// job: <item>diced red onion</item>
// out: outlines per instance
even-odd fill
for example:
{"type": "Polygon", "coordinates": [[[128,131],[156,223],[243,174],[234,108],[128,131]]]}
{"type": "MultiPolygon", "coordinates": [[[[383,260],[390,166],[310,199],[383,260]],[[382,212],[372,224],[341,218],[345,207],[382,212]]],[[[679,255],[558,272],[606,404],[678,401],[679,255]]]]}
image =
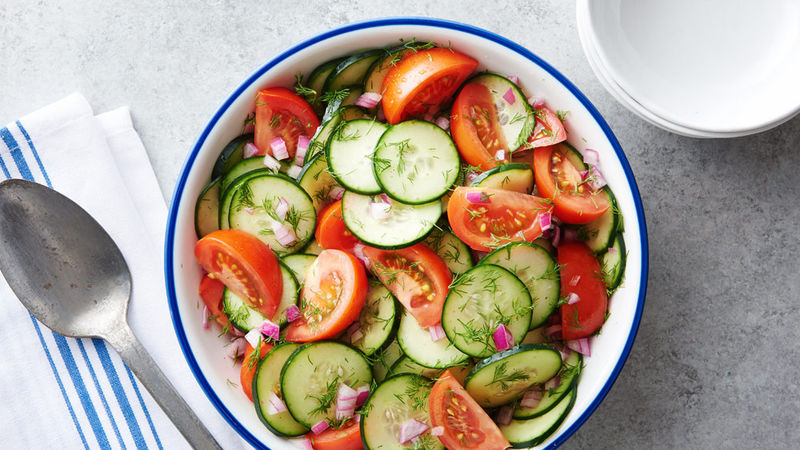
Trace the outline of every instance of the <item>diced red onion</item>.
{"type": "Polygon", "coordinates": [[[472,250],[472,254],[473,254],[475,260],[479,261],[483,259],[489,252],[485,252],[476,250],[472,250]]]}
{"type": "Polygon", "coordinates": [[[554,229],[552,240],[551,242],[553,246],[557,248],[559,246],[561,238],[561,227],[556,226],[554,229]]]}
{"type": "Polygon", "coordinates": [[[274,208],[275,213],[280,220],[285,220],[287,214],[289,209],[289,205],[284,197],[280,197],[277,203],[274,208]]]}
{"type": "Polygon", "coordinates": [[[355,412],[357,395],[356,391],[346,384],[342,383],[337,391],[336,414],[337,420],[341,420],[352,416],[355,412]]]}
{"type": "Polygon", "coordinates": [[[260,330],[256,327],[247,332],[244,337],[246,341],[250,344],[251,347],[256,348],[259,346],[261,341],[262,341],[263,337],[260,330]]]}
{"type": "Polygon", "coordinates": [[[295,441],[296,442],[300,445],[303,450],[314,450],[313,445],[311,441],[308,437],[302,437],[304,438],[296,439],[291,439],[291,441],[295,441]]]}
{"type": "Polygon", "coordinates": [[[269,144],[272,151],[272,155],[278,160],[284,160],[289,158],[289,153],[284,140],[280,137],[275,137],[269,144]]]}
{"type": "Polygon", "coordinates": [[[268,154],[265,154],[264,157],[263,162],[265,166],[271,170],[275,171],[279,170],[281,166],[280,162],[268,154]]]}
{"type": "Polygon", "coordinates": [[[564,228],[562,239],[565,241],[575,241],[578,239],[577,232],[575,229],[569,228],[564,228]]]}
{"type": "Polygon", "coordinates": [[[534,109],[538,109],[544,106],[545,106],[545,102],[543,99],[539,98],[534,98],[532,97],[528,99],[528,101],[534,109]]]}
{"type": "Polygon", "coordinates": [[[586,356],[591,356],[591,348],[590,343],[588,338],[579,338],[581,339],[569,340],[566,341],[568,347],[573,350],[586,356]]]}
{"type": "Polygon", "coordinates": [[[276,238],[282,247],[287,247],[297,242],[297,237],[292,229],[276,221],[273,221],[272,226],[272,230],[276,238]]]}
{"type": "Polygon", "coordinates": [[[279,338],[280,327],[274,323],[269,320],[265,320],[257,329],[267,337],[277,341],[279,338]]]}
{"type": "Polygon", "coordinates": [[[445,337],[445,333],[440,323],[435,325],[428,328],[429,333],[431,338],[434,342],[436,342],[444,338],[445,337]]]}
{"type": "Polygon", "coordinates": [[[579,302],[580,301],[580,297],[575,293],[570,293],[568,297],[567,304],[571,305],[579,302]]]}
{"type": "Polygon", "coordinates": [[[390,197],[385,193],[381,193],[380,196],[381,200],[385,203],[391,205],[392,203],[392,201],[390,197]]]}
{"type": "Polygon", "coordinates": [[[293,165],[287,169],[287,175],[296,180],[302,170],[302,167],[301,167],[297,165],[293,165]]]}
{"type": "Polygon", "coordinates": [[[444,116],[441,116],[436,119],[435,124],[441,128],[447,131],[450,127],[450,122],[448,118],[444,116]]]}
{"type": "Polygon", "coordinates": [[[303,317],[302,313],[297,305],[290,305],[286,310],[286,314],[287,320],[288,322],[292,322],[299,319],[303,317]]]}
{"type": "Polygon", "coordinates": [[[208,329],[210,328],[209,321],[209,311],[206,305],[203,306],[202,315],[202,324],[201,324],[203,329],[208,329]]]}
{"type": "Polygon", "coordinates": [[[503,149],[499,150],[495,153],[495,159],[499,161],[501,161],[505,159],[505,150],[501,150],[503,149]]]}
{"type": "Polygon", "coordinates": [[[243,129],[242,134],[246,134],[253,133],[254,131],[255,126],[254,121],[247,121],[245,124],[243,129]]]}
{"type": "Polygon", "coordinates": [[[429,122],[434,122],[434,114],[430,112],[429,112],[424,115],[423,120],[429,122]]]}
{"type": "Polygon", "coordinates": [[[269,403],[267,410],[268,415],[273,415],[288,411],[284,402],[279,398],[275,392],[270,392],[269,403]]]}
{"type": "Polygon", "coordinates": [[[516,99],[512,88],[510,86],[509,89],[503,94],[503,98],[508,104],[513,105],[516,101],[516,99]]]}
{"type": "Polygon", "coordinates": [[[370,109],[374,108],[380,101],[382,97],[380,94],[373,92],[365,92],[358,98],[354,104],[361,107],[365,108],[370,109]]]}
{"type": "Polygon", "coordinates": [[[357,243],[354,247],[354,256],[358,259],[367,267],[369,267],[370,263],[369,259],[366,256],[363,251],[365,247],[362,243],[357,243]]]}
{"type": "Polygon", "coordinates": [[[520,406],[527,408],[535,408],[540,402],[543,397],[543,391],[535,389],[531,389],[526,392],[523,396],[520,402],[520,406]]]}
{"type": "Polygon", "coordinates": [[[254,156],[259,154],[259,150],[255,145],[255,144],[251,142],[247,142],[249,143],[246,143],[243,149],[243,158],[246,159],[254,156]]]}
{"type": "Polygon", "coordinates": [[[560,376],[556,375],[545,383],[544,388],[546,390],[550,390],[556,388],[560,383],[560,376]]]}
{"type": "Polygon", "coordinates": [[[248,207],[244,207],[243,209],[246,213],[250,215],[254,215],[255,213],[255,209],[252,207],[246,206],[248,207]]]}
{"type": "Polygon", "coordinates": [[[242,338],[236,338],[227,345],[226,350],[226,356],[232,359],[236,359],[237,358],[244,353],[247,345],[247,341],[242,338]]]}
{"type": "Polygon", "coordinates": [[[519,80],[518,76],[514,75],[507,75],[506,79],[507,78],[510,81],[515,84],[519,84],[519,80]]]}
{"type": "Polygon", "coordinates": [[[607,250],[607,252],[612,254],[617,253],[617,249],[614,247],[609,247],[607,250]]]}
{"type": "Polygon", "coordinates": [[[363,332],[359,329],[353,332],[350,336],[350,343],[354,343],[360,340],[360,339],[364,337],[363,332]]]}
{"type": "Polygon", "coordinates": [[[587,165],[596,166],[600,164],[599,154],[600,153],[593,149],[587,148],[581,152],[583,157],[584,161],[587,165]]]}
{"type": "Polygon", "coordinates": [[[442,436],[444,433],[444,426],[438,426],[431,428],[430,432],[432,436],[442,436]]]}
{"type": "Polygon", "coordinates": [[[355,414],[355,419],[354,419],[356,423],[360,423],[361,421],[361,414],[355,414]]]}
{"type": "Polygon", "coordinates": [[[316,435],[321,433],[330,427],[326,420],[323,420],[312,426],[311,431],[316,435]]]}
{"type": "Polygon", "coordinates": [[[510,348],[514,345],[514,340],[512,334],[504,324],[500,324],[496,329],[493,334],[493,339],[497,350],[500,351],[506,350],[510,348]]]}
{"type": "Polygon", "coordinates": [[[552,225],[552,213],[548,212],[539,215],[539,220],[542,231],[545,231],[550,229],[552,225]]]}
{"type": "Polygon", "coordinates": [[[341,199],[342,198],[345,191],[345,189],[339,186],[333,186],[330,191],[329,194],[329,198],[330,198],[336,201],[341,199]]]}
{"type": "Polygon", "coordinates": [[[546,336],[552,336],[562,331],[562,325],[558,324],[544,328],[543,333],[546,336]]]}
{"type": "Polygon", "coordinates": [[[467,184],[471,184],[477,179],[480,174],[481,173],[477,172],[470,171],[466,176],[466,180],[467,184]]]}
{"type": "Polygon", "coordinates": [[[476,204],[486,204],[491,203],[490,197],[485,192],[479,191],[481,192],[475,191],[471,191],[466,193],[466,199],[469,203],[476,204]]]}
{"type": "Polygon", "coordinates": [[[384,124],[386,120],[385,113],[383,110],[383,108],[378,108],[377,114],[376,115],[376,119],[380,122],[384,122],[384,124]]]}
{"type": "Polygon", "coordinates": [[[593,189],[598,190],[605,186],[607,183],[603,175],[598,166],[591,166],[592,176],[592,180],[590,183],[593,189]]]}
{"type": "Polygon", "coordinates": [[[573,287],[577,285],[579,282],[581,278],[581,276],[580,275],[576,275],[572,277],[568,284],[573,287]]]}
{"type": "Polygon", "coordinates": [[[356,389],[356,406],[358,407],[364,404],[369,396],[370,392],[369,386],[363,385],[356,389]]]}
{"type": "Polygon", "coordinates": [[[390,216],[389,211],[391,207],[389,204],[381,202],[377,202],[375,203],[370,203],[369,208],[369,212],[371,217],[377,220],[382,220],[387,218],[390,216]]]}
{"type": "Polygon", "coordinates": [[[584,171],[579,171],[579,173],[581,176],[581,180],[584,181],[589,177],[590,171],[588,170],[582,170],[584,171]]]}
{"type": "Polygon", "coordinates": [[[302,135],[298,137],[297,147],[295,157],[295,164],[301,166],[304,164],[306,154],[310,144],[310,140],[306,135],[302,135]]]}
{"type": "Polygon", "coordinates": [[[571,348],[564,346],[562,346],[558,348],[559,352],[563,361],[565,361],[569,356],[571,352],[571,348]]]}
{"type": "Polygon", "coordinates": [[[406,444],[426,431],[430,428],[428,425],[415,419],[409,419],[401,425],[398,439],[400,444],[406,444]]]}
{"type": "Polygon", "coordinates": [[[501,425],[507,425],[511,422],[513,415],[513,410],[509,405],[505,405],[498,409],[496,416],[496,422],[501,425]]]}

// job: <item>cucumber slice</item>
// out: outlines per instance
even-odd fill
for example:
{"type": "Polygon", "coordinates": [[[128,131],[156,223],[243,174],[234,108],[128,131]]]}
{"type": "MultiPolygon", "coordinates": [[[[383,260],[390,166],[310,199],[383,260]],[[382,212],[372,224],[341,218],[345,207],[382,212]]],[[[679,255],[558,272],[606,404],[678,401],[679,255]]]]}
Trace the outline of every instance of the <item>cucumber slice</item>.
{"type": "Polygon", "coordinates": [[[233,166],[223,177],[221,181],[220,190],[224,193],[232,183],[235,180],[241,176],[250,172],[258,170],[268,170],[263,162],[263,157],[255,156],[257,157],[248,158],[240,161],[233,166]]]}
{"type": "Polygon", "coordinates": [[[223,148],[212,170],[212,178],[218,178],[228,173],[234,165],[243,159],[243,150],[245,145],[249,142],[253,142],[254,134],[250,133],[236,137],[223,148]]]}
{"type": "Polygon", "coordinates": [[[351,345],[361,351],[367,356],[371,355],[384,346],[394,334],[398,314],[395,298],[387,288],[375,280],[370,280],[368,293],[358,320],[360,337],[350,340],[351,345]]]}
{"type": "Polygon", "coordinates": [[[342,120],[342,116],[338,113],[334,113],[328,119],[324,121],[315,134],[310,140],[308,149],[305,158],[304,167],[307,167],[314,157],[318,154],[324,153],[328,141],[333,132],[342,120]]]}
{"type": "Polygon", "coordinates": [[[304,250],[304,253],[314,255],[318,255],[324,250],[319,244],[316,240],[312,240],[307,246],[304,250]]]}
{"type": "Polygon", "coordinates": [[[392,202],[388,213],[388,217],[379,219],[370,213],[370,204],[380,201],[379,197],[362,195],[348,191],[343,194],[343,217],[348,230],[364,243],[376,247],[388,249],[406,247],[423,240],[433,228],[441,215],[441,203],[437,201],[420,205],[409,205],[398,202],[392,202]]]}
{"type": "Polygon", "coordinates": [[[555,376],[561,368],[562,362],[559,352],[547,345],[541,344],[524,344],[496,354],[479,362],[467,376],[464,387],[478,404],[484,407],[494,407],[506,404],[523,395],[523,393],[533,385],[543,383],[555,376]]]}
{"type": "Polygon", "coordinates": [[[558,404],[562,398],[572,391],[577,384],[582,367],[582,357],[578,352],[572,351],[564,361],[561,369],[559,373],[559,383],[556,387],[544,391],[542,398],[536,407],[532,408],[527,408],[515,403],[513,419],[529,419],[543,415],[558,404]]]}
{"type": "Polygon", "coordinates": [[[452,283],[444,304],[441,323],[449,340],[462,352],[475,357],[485,357],[491,355],[497,351],[493,335],[499,324],[503,323],[512,334],[514,343],[520,343],[527,331],[531,318],[531,298],[526,287],[514,274],[502,267],[490,264],[480,264],[467,271],[452,283]]]}
{"type": "Polygon", "coordinates": [[[198,198],[195,207],[195,229],[198,239],[212,232],[219,230],[220,183],[220,178],[216,178],[205,187],[198,198]]]}
{"type": "Polygon", "coordinates": [[[432,340],[428,329],[421,327],[410,313],[404,309],[400,319],[400,323],[397,334],[397,340],[406,356],[418,364],[429,368],[442,369],[458,364],[468,359],[469,355],[460,351],[449,341],[445,337],[437,341],[432,340]]]}
{"type": "Polygon", "coordinates": [[[431,202],[443,196],[458,178],[460,167],[459,153],[449,134],[436,125],[429,122],[417,120],[408,120],[392,126],[382,135],[374,150],[374,170],[379,186],[391,197],[406,204],[419,204],[431,202]]]}
{"type": "Polygon", "coordinates": [[[524,242],[513,242],[493,251],[482,259],[478,264],[494,264],[506,268],[515,274],[525,285],[530,294],[533,303],[533,307],[529,329],[536,328],[543,324],[552,313],[556,306],[560,295],[560,278],[556,261],[548,251],[536,244],[524,242]]]}
{"type": "Polygon", "coordinates": [[[354,105],[363,92],[362,86],[349,86],[345,89],[348,89],[348,94],[342,101],[340,105],[340,109],[344,109],[345,107],[354,105]]]}
{"type": "Polygon", "coordinates": [[[541,326],[533,329],[528,332],[521,343],[522,344],[540,343],[544,343],[548,342],[548,338],[544,334],[545,326],[541,326]]]}
{"type": "Polygon", "coordinates": [[[601,217],[594,221],[577,227],[577,238],[583,241],[597,254],[603,253],[611,246],[619,228],[620,217],[619,210],[614,193],[606,186],[602,188],[603,195],[605,195],[610,206],[609,208],[601,217]]]}
{"type": "Polygon", "coordinates": [[[532,419],[522,420],[516,420],[512,419],[508,425],[500,425],[499,428],[509,442],[515,448],[529,448],[540,444],[546,440],[562,423],[574,405],[576,396],[576,389],[572,389],[559,403],[544,415],[532,419]]]}
{"type": "Polygon", "coordinates": [[[304,283],[307,270],[318,256],[304,253],[297,253],[284,256],[281,260],[291,272],[301,287],[304,283]]]}
{"type": "Polygon", "coordinates": [[[443,444],[428,431],[420,435],[417,442],[410,442],[406,444],[399,444],[398,439],[400,429],[403,423],[411,419],[415,419],[431,427],[428,409],[428,400],[433,382],[421,376],[410,374],[404,374],[387,379],[374,390],[369,397],[363,409],[366,413],[362,418],[360,428],[364,449],[391,449],[414,448],[437,450],[444,449],[443,444]]]}
{"type": "Polygon", "coordinates": [[[435,228],[424,241],[445,263],[453,274],[460,274],[470,269],[473,265],[470,248],[452,233],[441,229],[435,228]]]}
{"type": "Polygon", "coordinates": [[[355,192],[365,194],[374,194],[379,193],[381,189],[373,171],[373,156],[377,143],[386,130],[388,126],[374,120],[359,119],[339,124],[330,138],[326,150],[328,164],[336,180],[343,186],[355,192]]]}
{"type": "Polygon", "coordinates": [[[403,353],[399,343],[395,340],[393,340],[388,346],[376,353],[374,360],[374,364],[372,368],[374,378],[378,383],[385,379],[391,368],[399,359],[403,357],[403,353]]]}
{"type": "Polygon", "coordinates": [[[472,182],[471,186],[475,186],[501,189],[528,194],[532,192],[534,185],[534,175],[530,165],[514,163],[500,165],[481,174],[472,182]]]}
{"type": "Polygon", "coordinates": [[[324,111],[325,107],[324,103],[321,99],[326,80],[344,58],[334,58],[336,59],[329,60],[318,66],[310,73],[307,81],[306,82],[307,87],[315,91],[315,95],[310,99],[310,103],[318,115],[324,111]]]}
{"type": "Polygon", "coordinates": [[[622,233],[617,233],[612,244],[606,252],[602,254],[600,258],[607,288],[610,291],[614,291],[620,284],[623,278],[626,264],[627,253],[622,233]]]}
{"type": "MultiPolygon", "coordinates": [[[[275,414],[269,414],[269,401],[273,392],[280,396],[280,372],[286,361],[300,345],[292,343],[286,343],[273,348],[259,363],[253,381],[252,390],[255,409],[259,418],[268,429],[279,436],[293,437],[307,433],[310,429],[295,421],[288,411],[275,414]]],[[[242,363],[249,364],[249,360],[242,363]]]]}
{"type": "Polygon", "coordinates": [[[339,112],[342,120],[346,121],[350,121],[360,119],[373,119],[375,116],[365,109],[361,107],[353,105],[348,105],[341,108],[339,112]]]}
{"type": "Polygon", "coordinates": [[[382,55],[384,51],[380,49],[374,49],[347,57],[336,65],[336,67],[326,79],[323,91],[328,92],[339,90],[349,86],[361,86],[367,71],[373,63],[376,60],[382,55]]]}
{"type": "Polygon", "coordinates": [[[332,189],[339,185],[328,170],[328,164],[327,159],[323,152],[313,156],[305,165],[298,176],[298,183],[306,192],[312,200],[316,214],[318,214],[326,207],[335,201],[331,194],[332,189]]]}
{"type": "Polygon", "coordinates": [[[404,355],[393,364],[386,378],[401,374],[414,374],[423,376],[432,379],[437,378],[443,371],[443,369],[436,369],[423,366],[415,362],[407,356],[404,355]]]}
{"type": "MultiPolygon", "coordinates": [[[[267,318],[257,309],[252,307],[241,298],[226,288],[223,293],[223,311],[228,317],[231,323],[238,329],[245,333],[261,325],[267,318]]],[[[284,264],[280,262],[283,289],[279,305],[274,316],[271,320],[280,326],[286,325],[288,321],[286,317],[286,310],[289,306],[297,304],[299,294],[298,283],[289,268],[284,264]]]]}
{"type": "Polygon", "coordinates": [[[229,218],[231,205],[235,195],[240,187],[248,180],[257,176],[269,174],[274,174],[274,172],[268,169],[264,168],[245,173],[231,183],[229,187],[223,191],[220,198],[219,211],[219,229],[229,229],[230,227],[229,218]]]}
{"type": "Polygon", "coordinates": [[[231,228],[245,231],[255,235],[279,255],[297,252],[312,238],[316,224],[316,214],[312,200],[305,191],[291,180],[281,175],[258,175],[248,179],[237,189],[231,202],[229,217],[229,224],[231,228]],[[278,222],[292,229],[297,239],[292,245],[284,246],[278,241],[272,229],[272,222],[278,222]],[[275,212],[275,207],[282,196],[289,203],[289,209],[284,220],[280,220],[275,212]]]}
{"type": "Polygon", "coordinates": [[[508,151],[513,151],[521,147],[532,133],[535,123],[534,112],[520,88],[504,77],[493,73],[485,73],[472,78],[468,82],[481,84],[487,87],[491,95],[493,104],[499,108],[497,113],[503,135],[508,146],[508,151]],[[505,97],[510,90],[514,102],[509,102],[505,97]]]}
{"type": "Polygon", "coordinates": [[[336,393],[342,382],[355,389],[364,385],[369,386],[372,382],[372,376],[369,364],[360,352],[342,343],[328,341],[302,345],[288,358],[281,372],[281,391],[287,408],[296,421],[309,428],[323,420],[333,423],[336,418],[336,393]]]}

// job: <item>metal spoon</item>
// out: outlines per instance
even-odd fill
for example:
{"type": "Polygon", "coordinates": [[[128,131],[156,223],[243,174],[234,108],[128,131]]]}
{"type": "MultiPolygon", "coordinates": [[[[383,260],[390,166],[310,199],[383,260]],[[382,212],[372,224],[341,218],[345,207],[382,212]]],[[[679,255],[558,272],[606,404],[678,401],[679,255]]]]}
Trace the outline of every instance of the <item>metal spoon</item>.
{"type": "Polygon", "coordinates": [[[81,207],[56,191],[39,184],[19,179],[10,179],[0,183],[0,271],[20,301],[42,323],[57,333],[72,337],[99,337],[105,339],[120,355],[122,359],[137,376],[192,447],[201,449],[222,448],[179,395],[132,332],[126,319],[131,290],[130,272],[120,250],[101,226],[81,207]]]}

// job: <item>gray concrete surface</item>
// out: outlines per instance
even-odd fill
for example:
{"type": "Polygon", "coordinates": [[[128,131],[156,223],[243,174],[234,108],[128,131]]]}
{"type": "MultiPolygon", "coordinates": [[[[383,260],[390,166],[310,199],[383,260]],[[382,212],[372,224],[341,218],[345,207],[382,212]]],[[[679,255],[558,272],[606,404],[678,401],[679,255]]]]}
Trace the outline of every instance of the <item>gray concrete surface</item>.
{"type": "Polygon", "coordinates": [[[407,0],[403,2],[219,1],[189,2],[1,0],[0,5],[0,123],[5,123],[76,90],[85,94],[98,113],[128,103],[167,200],[189,147],[222,100],[251,72],[285,47],[332,27],[372,17],[414,15],[448,18],[486,28],[527,46],[571,79],[600,110],[620,140],[636,175],[646,211],[651,248],[649,290],[639,334],[627,364],[605,401],[563,448],[796,448],[800,446],[799,335],[800,261],[800,188],[797,181],[800,164],[800,118],[757,136],[725,140],[697,140],[673,135],[648,125],[615,102],[594,77],[582,51],[576,31],[574,4],[569,0],[476,2],[407,0]]]}

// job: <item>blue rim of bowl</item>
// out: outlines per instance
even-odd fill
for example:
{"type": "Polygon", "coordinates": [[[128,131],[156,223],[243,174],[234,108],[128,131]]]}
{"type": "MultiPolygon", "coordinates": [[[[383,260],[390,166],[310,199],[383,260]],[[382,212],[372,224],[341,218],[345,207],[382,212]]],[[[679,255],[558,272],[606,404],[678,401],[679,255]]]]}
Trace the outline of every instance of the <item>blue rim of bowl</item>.
{"type": "Polygon", "coordinates": [[[228,423],[249,443],[257,448],[269,448],[245,428],[224,405],[203,375],[191,350],[183,328],[178,309],[173,267],[174,261],[173,249],[178,208],[190,170],[209,133],[232,103],[237,98],[260,77],[276,65],[297,52],[322,41],[357,30],[400,25],[415,25],[449,29],[478,36],[501,45],[528,59],[545,70],[571,92],[589,112],[601,128],[617,154],[632,192],[639,224],[642,253],[642,268],[641,285],[634,320],[623,351],[606,383],[588,407],[574,423],[554,440],[548,448],[555,448],[567,440],[591,415],[605,397],[617,378],[628,357],[638,330],[646,294],[648,267],[648,245],[644,211],[637,184],[629,164],[619,143],[608,125],[597,110],[578,88],[559,72],[526,48],[494,33],[474,26],[447,20],[416,17],[399,17],[372,20],[354,23],[331,30],[306,40],[281,53],[255,72],[229,96],[204,129],[184,164],[172,198],[168,219],[165,246],[165,273],[168,301],[174,327],[183,353],[195,377],[210,401],[228,423]]]}

